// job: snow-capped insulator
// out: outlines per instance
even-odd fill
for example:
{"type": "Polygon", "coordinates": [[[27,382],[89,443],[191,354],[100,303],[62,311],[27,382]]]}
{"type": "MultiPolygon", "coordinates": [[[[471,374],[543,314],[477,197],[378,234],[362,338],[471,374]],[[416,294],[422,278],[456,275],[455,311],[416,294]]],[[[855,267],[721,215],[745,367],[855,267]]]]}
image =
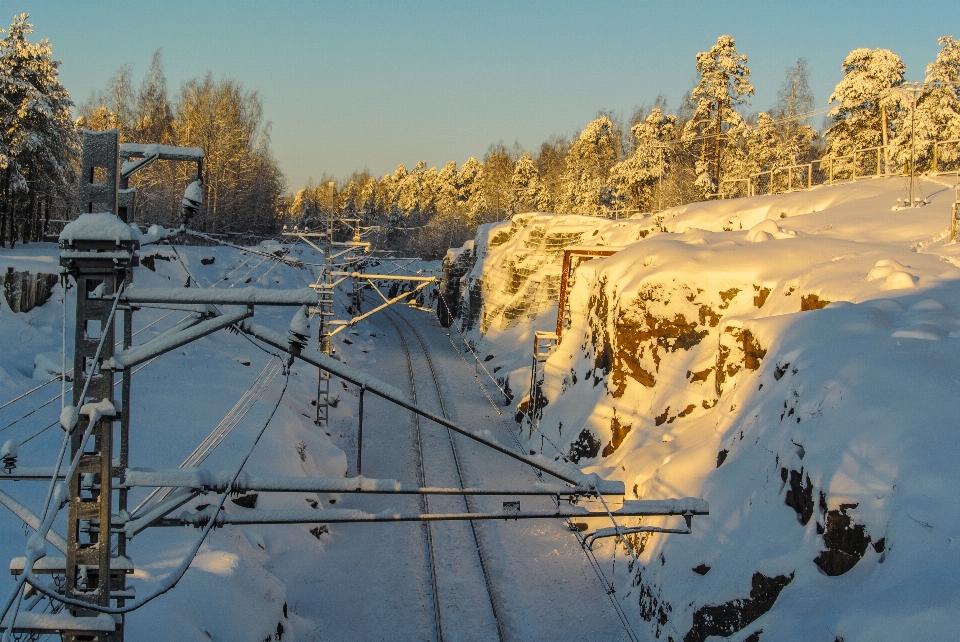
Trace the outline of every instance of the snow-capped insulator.
{"type": "Polygon", "coordinates": [[[299,354],[306,345],[309,337],[309,330],[308,311],[306,306],[302,306],[295,314],[291,322],[288,332],[288,340],[291,354],[295,356],[299,354]]]}
{"type": "Polygon", "coordinates": [[[198,213],[199,209],[203,202],[202,193],[202,184],[200,180],[196,180],[188,185],[184,193],[181,206],[181,210],[184,222],[188,220],[198,213]]]}
{"type": "Polygon", "coordinates": [[[16,467],[18,452],[18,444],[14,439],[10,439],[5,442],[0,450],[0,459],[2,459],[2,466],[6,473],[11,473],[16,467]]]}

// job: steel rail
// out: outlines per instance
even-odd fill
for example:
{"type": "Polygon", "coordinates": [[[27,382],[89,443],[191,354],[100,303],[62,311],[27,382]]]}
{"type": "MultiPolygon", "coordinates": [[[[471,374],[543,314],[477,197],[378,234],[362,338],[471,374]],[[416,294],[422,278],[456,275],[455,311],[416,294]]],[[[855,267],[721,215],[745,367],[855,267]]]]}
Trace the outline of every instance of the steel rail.
{"type": "MultiPolygon", "coordinates": [[[[492,612],[495,621],[500,642],[504,642],[505,638],[503,622],[492,585],[491,579],[483,548],[480,541],[475,521],[471,518],[469,522],[492,612]]],[[[413,325],[404,317],[397,313],[397,315],[410,329],[420,346],[428,366],[435,387],[443,418],[449,421],[450,417],[443,399],[438,375],[431,357],[422,337],[413,325]]],[[[452,432],[448,427],[446,431],[454,460],[459,484],[461,488],[466,486],[459,455],[452,432]]],[[[468,514],[476,513],[471,503],[469,496],[463,496],[468,514]]]]}
{"type": "MultiPolygon", "coordinates": [[[[443,642],[443,636],[436,567],[436,557],[431,524],[425,521],[424,527],[428,552],[434,611],[434,619],[437,641],[443,642]]],[[[423,453],[421,416],[414,413],[418,470],[418,477],[421,488],[426,486],[425,465],[423,453]]],[[[417,393],[413,365],[408,345],[405,338],[397,325],[389,315],[385,315],[386,319],[394,326],[403,348],[406,360],[412,397],[413,401],[417,403],[417,393]]],[[[429,498],[421,493],[420,499],[421,513],[429,513],[429,498]]]]}

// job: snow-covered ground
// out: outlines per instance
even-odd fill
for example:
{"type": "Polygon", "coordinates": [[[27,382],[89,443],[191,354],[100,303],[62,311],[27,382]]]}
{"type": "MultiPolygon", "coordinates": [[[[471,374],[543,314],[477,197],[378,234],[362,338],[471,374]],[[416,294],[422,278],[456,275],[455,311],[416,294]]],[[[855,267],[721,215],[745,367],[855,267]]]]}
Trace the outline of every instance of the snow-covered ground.
{"type": "MultiPolygon", "coordinates": [[[[361,640],[436,639],[423,524],[321,525],[323,508],[419,510],[416,497],[259,493],[256,508],[317,508],[318,524],[229,527],[212,531],[177,587],[126,617],[126,638],[165,640],[361,640]]],[[[214,472],[233,470],[244,457],[279,400],[279,406],[245,468],[250,474],[339,477],[356,475],[358,390],[334,378],[330,426],[315,427],[316,369],[295,364],[286,391],[280,399],[285,378],[275,358],[240,335],[222,331],[161,356],[133,376],[130,462],[133,467],[167,468],[179,466],[215,428],[235,427],[200,466],[214,472]]],[[[478,524],[479,535],[507,640],[630,639],[575,537],[559,522],[518,521],[478,524]]],[[[301,288],[315,281],[318,255],[299,245],[289,256],[304,261],[303,269],[262,256],[279,248],[269,243],[254,253],[223,247],[144,247],[134,280],[137,287],[214,288],[246,287],[301,288]]],[[[56,286],[49,301],[23,314],[0,303],[0,330],[4,349],[0,361],[0,405],[49,380],[60,366],[63,349],[72,354],[74,291],[56,286]]],[[[404,307],[398,312],[416,326],[433,355],[450,415],[461,425],[516,448],[515,424],[500,417],[474,378],[478,365],[462,357],[430,311],[404,307]]],[[[440,606],[447,620],[444,639],[487,639],[496,629],[470,628],[483,604],[464,557],[475,546],[464,523],[434,527],[440,575],[440,606]]],[[[413,418],[411,414],[368,394],[365,405],[363,473],[368,477],[385,477],[417,485],[413,418]]],[[[0,410],[0,441],[20,441],[18,466],[52,466],[64,433],[57,426],[60,384],[56,381],[0,410]]],[[[333,338],[338,359],[408,391],[407,369],[395,328],[382,317],[373,317],[333,338]]],[[[154,592],[185,557],[201,531],[183,527],[149,529],[133,539],[128,550],[137,570],[130,581],[141,598],[154,592]]],[[[536,479],[530,469],[457,436],[466,484],[529,486],[536,479]]],[[[34,244],[0,252],[0,268],[56,274],[59,254],[54,244],[34,244]]],[[[141,344],[176,324],[187,313],[142,309],[134,315],[134,344],[141,344]]],[[[0,554],[5,560],[23,554],[30,531],[0,506],[0,554]]],[[[43,505],[46,483],[0,481],[0,489],[37,513],[43,505]]],[[[255,322],[285,333],[296,309],[257,307],[255,322]]],[[[452,483],[438,453],[428,461],[428,483],[452,483]]],[[[421,357],[415,366],[421,396],[429,392],[421,357]]],[[[404,265],[404,272],[437,272],[435,263],[404,265]]],[[[477,510],[500,510],[497,499],[476,501],[477,510]]],[[[341,319],[349,298],[341,291],[335,301],[341,319]]],[[[386,261],[370,269],[389,273],[401,267],[386,261]]],[[[146,493],[131,491],[130,508],[142,502],[146,493]]],[[[187,509],[212,502],[210,494],[191,501],[187,509]]],[[[15,584],[10,576],[0,586],[5,599],[15,584]]],[[[428,425],[435,441],[447,439],[445,432],[428,425]]],[[[63,534],[66,522],[61,514],[54,529],[63,534]]],[[[247,510],[227,500],[227,512],[247,510]]],[[[430,507],[444,508],[440,497],[430,507]]]]}
{"type": "MultiPolygon", "coordinates": [[[[598,539],[594,551],[639,639],[828,640],[953,639],[960,598],[955,420],[960,348],[960,246],[947,242],[955,179],[941,176],[920,183],[931,203],[919,209],[892,209],[904,190],[903,178],[880,179],[786,195],[687,205],[652,219],[617,221],[530,213],[480,230],[475,243],[478,261],[464,288],[467,332],[440,330],[433,315],[413,308],[399,311],[420,330],[434,358],[453,419],[513,447],[518,433],[524,449],[577,461],[586,471],[625,481],[629,498],[702,497],[710,502],[710,516],[694,518],[692,535],[630,535],[634,555],[612,539],[598,539]],[[539,431],[519,430],[510,415],[527,393],[534,331],[555,329],[562,249],[571,245],[619,248],[617,254],[580,263],[570,284],[569,325],[546,363],[539,431]],[[470,340],[480,359],[460,353],[470,340]]],[[[212,531],[179,586],[126,618],[128,639],[308,640],[433,639],[432,598],[422,524],[228,527],[212,531]]],[[[220,424],[237,426],[201,466],[214,472],[236,467],[277,403],[285,378],[273,357],[241,336],[222,331],[165,355],[133,376],[131,466],[176,467],[220,424]],[[241,404],[250,390],[262,390],[244,414],[241,404]]],[[[550,522],[481,523],[478,534],[498,597],[507,639],[630,639],[572,533],[550,522]]],[[[277,411],[246,468],[251,473],[337,477],[356,473],[357,390],[334,380],[338,402],[324,431],[313,426],[316,371],[295,365],[277,411]]],[[[230,248],[147,247],[134,279],[139,287],[212,287],[301,288],[317,279],[314,267],[299,268],[230,248]]],[[[61,361],[63,318],[68,354],[72,348],[74,291],[55,286],[50,301],[23,314],[0,302],[0,405],[49,380],[61,361]]],[[[20,441],[18,466],[50,466],[63,436],[58,421],[58,381],[0,410],[0,441],[20,441]]],[[[412,417],[369,395],[365,407],[364,474],[416,483],[412,417]]],[[[407,390],[405,361],[392,323],[375,316],[334,339],[339,359],[407,390]]],[[[138,596],[149,595],[182,560],[200,532],[187,527],[146,530],[130,543],[138,596]]],[[[415,498],[260,493],[257,508],[419,509],[415,498]]],[[[526,483],[534,479],[530,470],[460,439],[467,483],[526,483]]],[[[0,250],[0,269],[56,274],[58,249],[49,243],[0,250]]],[[[457,557],[439,562],[464,578],[460,590],[444,589],[440,606],[449,618],[481,608],[457,557]]],[[[29,530],[2,508],[0,551],[7,559],[23,554],[29,530]]],[[[183,316],[145,309],[135,315],[136,344],[160,334],[183,316]]],[[[0,489],[37,512],[44,501],[45,483],[2,482],[0,489]]],[[[255,322],[285,333],[295,310],[262,307],[255,322]]],[[[436,535],[455,554],[470,529],[436,535]]],[[[682,520],[645,518],[624,523],[678,527],[682,520]]],[[[293,251],[307,264],[320,261],[310,250],[293,251]]],[[[420,395],[430,385],[416,364],[420,395]]],[[[0,585],[4,597],[15,584],[10,577],[0,585]]],[[[611,526],[598,518],[587,529],[611,526]]],[[[245,510],[227,500],[227,511],[245,510]]]]}
{"type": "MultiPolygon", "coordinates": [[[[476,240],[477,263],[464,286],[467,334],[491,375],[520,402],[528,393],[533,332],[555,330],[562,245],[625,247],[612,256],[585,261],[576,269],[569,291],[569,324],[545,365],[540,426],[526,441],[529,449],[578,461],[584,469],[626,482],[628,496],[646,499],[693,496],[709,500],[710,516],[693,519],[693,535],[631,535],[630,543],[641,564],[616,575],[617,597],[642,631],[661,639],[812,640],[955,639],[960,605],[960,517],[956,435],[960,357],[960,245],[949,242],[949,222],[958,177],[944,175],[919,182],[930,203],[918,209],[894,209],[907,188],[904,177],[877,179],[789,194],[685,205],[652,218],[614,222],[578,217],[528,214],[481,229],[476,240]]],[[[607,538],[596,545],[600,555],[629,559],[625,546],[607,538]]],[[[627,523],[679,527],[680,519],[645,519],[627,523]]]]}

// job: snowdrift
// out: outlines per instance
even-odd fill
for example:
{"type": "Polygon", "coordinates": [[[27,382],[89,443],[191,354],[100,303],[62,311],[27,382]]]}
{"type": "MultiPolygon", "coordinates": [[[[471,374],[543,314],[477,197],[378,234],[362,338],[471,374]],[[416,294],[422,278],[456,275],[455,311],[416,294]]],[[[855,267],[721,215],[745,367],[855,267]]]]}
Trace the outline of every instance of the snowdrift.
{"type": "MultiPolygon", "coordinates": [[[[953,637],[960,593],[957,577],[960,515],[955,499],[960,490],[954,458],[955,398],[960,360],[960,247],[947,242],[956,180],[952,177],[921,182],[931,204],[917,209],[894,209],[905,180],[886,178],[783,195],[686,205],[644,220],[612,221],[532,213],[481,229],[476,238],[477,262],[464,284],[462,325],[510,400],[527,402],[533,332],[555,330],[560,268],[564,247],[588,244],[623,248],[614,255],[582,262],[570,282],[568,324],[544,368],[538,430],[522,430],[530,450],[578,462],[586,471],[625,481],[629,495],[646,500],[694,495],[710,501],[711,516],[694,521],[693,535],[633,535],[629,541],[641,563],[616,575],[618,598],[643,627],[659,639],[818,640],[942,639],[953,637]]],[[[627,555],[610,538],[597,546],[606,556],[627,555]]],[[[641,524],[677,526],[664,519],[646,518],[641,524]]]]}

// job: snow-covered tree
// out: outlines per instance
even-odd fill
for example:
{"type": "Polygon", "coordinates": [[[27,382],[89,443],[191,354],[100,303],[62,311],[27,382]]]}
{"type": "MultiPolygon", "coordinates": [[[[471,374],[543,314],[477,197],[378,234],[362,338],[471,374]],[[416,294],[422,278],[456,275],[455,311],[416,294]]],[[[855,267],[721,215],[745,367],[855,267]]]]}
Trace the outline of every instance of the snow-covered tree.
{"type": "Polygon", "coordinates": [[[470,157],[461,167],[458,177],[459,202],[464,206],[471,217],[476,217],[481,212],[489,209],[490,205],[482,188],[483,187],[485,170],[484,164],[474,157],[470,157]]]}
{"type": "Polygon", "coordinates": [[[437,178],[437,186],[438,190],[436,200],[438,211],[445,212],[455,211],[460,206],[458,182],[459,182],[459,173],[455,161],[449,161],[439,172],[437,178]]]}
{"type": "Polygon", "coordinates": [[[778,103],[772,114],[777,121],[778,138],[780,143],[776,155],[776,162],[785,165],[796,164],[809,161],[813,156],[814,151],[812,145],[817,133],[808,123],[807,114],[811,112],[815,105],[814,96],[809,85],[809,73],[806,58],[800,58],[794,67],[787,68],[785,80],[778,92],[778,103]]]}
{"type": "Polygon", "coordinates": [[[657,208],[657,191],[662,183],[663,178],[671,168],[673,153],[672,143],[677,130],[677,118],[671,114],[664,114],[659,107],[655,107],[644,120],[633,125],[631,130],[633,153],[630,157],[615,165],[611,171],[611,179],[614,186],[623,197],[627,208],[649,211],[657,208]]]}
{"type": "Polygon", "coordinates": [[[562,179],[562,189],[557,207],[558,212],[591,215],[603,215],[613,203],[613,191],[609,186],[610,171],[619,160],[621,149],[619,137],[610,119],[606,116],[601,116],[590,123],[571,145],[566,157],[566,167],[562,179]]]}
{"type": "Polygon", "coordinates": [[[526,211],[546,211],[550,206],[550,199],[549,194],[540,177],[539,171],[530,153],[525,151],[515,164],[514,171],[510,184],[509,208],[511,213],[526,211]]]}
{"type": "Polygon", "coordinates": [[[697,167],[698,183],[704,192],[715,192],[722,175],[723,154],[730,146],[729,141],[724,141],[724,132],[741,126],[744,120],[736,110],[736,106],[747,103],[745,97],[753,95],[754,90],[748,78],[752,73],[747,66],[747,57],[737,52],[734,38],[723,34],[709,51],[697,54],[697,70],[701,78],[690,96],[695,108],[685,127],[684,139],[700,151],[697,167]]]}
{"type": "Polygon", "coordinates": [[[827,132],[827,150],[830,155],[837,156],[846,155],[857,149],[885,145],[891,137],[901,133],[902,104],[903,94],[898,90],[904,83],[905,65],[895,53],[885,49],[858,48],[851,52],[844,61],[842,67],[844,76],[830,97],[829,103],[838,103],[829,113],[834,122],[827,132]]]}
{"type": "Polygon", "coordinates": [[[14,18],[6,37],[0,40],[0,140],[4,146],[0,150],[0,192],[2,196],[0,207],[0,246],[8,237],[12,244],[17,237],[29,238],[36,235],[29,227],[35,222],[42,203],[49,207],[52,200],[62,196],[75,171],[72,163],[78,150],[79,138],[71,118],[72,100],[58,78],[60,61],[53,60],[49,41],[44,40],[32,45],[26,38],[33,30],[26,13],[14,18]]]}
{"type": "MultiPolygon", "coordinates": [[[[938,40],[941,47],[936,60],[927,66],[924,87],[917,95],[915,121],[911,116],[913,94],[908,91],[904,101],[903,125],[895,140],[897,164],[908,167],[912,154],[919,169],[932,170],[934,147],[938,141],[957,140],[960,136],[960,42],[951,37],[943,37],[938,40]]],[[[938,153],[938,163],[940,167],[955,165],[960,155],[960,145],[953,143],[939,146],[938,153]]]]}

